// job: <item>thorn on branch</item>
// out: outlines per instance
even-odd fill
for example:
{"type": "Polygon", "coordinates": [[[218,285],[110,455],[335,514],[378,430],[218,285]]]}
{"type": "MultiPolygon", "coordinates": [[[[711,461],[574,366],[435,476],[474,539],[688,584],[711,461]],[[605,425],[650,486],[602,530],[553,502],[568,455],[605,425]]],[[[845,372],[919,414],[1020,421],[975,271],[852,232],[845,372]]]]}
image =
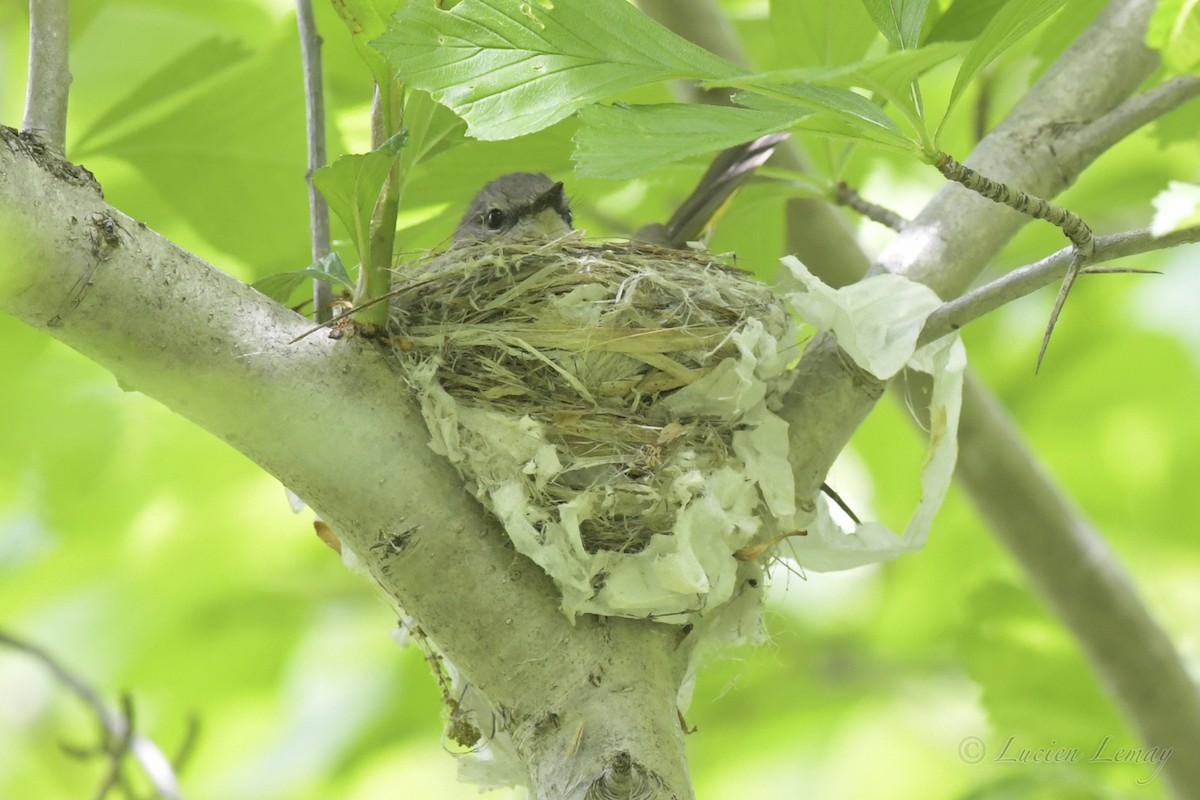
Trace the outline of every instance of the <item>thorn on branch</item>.
{"type": "Polygon", "coordinates": [[[1079,274],[1092,261],[1095,251],[1095,241],[1091,229],[1081,217],[1067,209],[1003,183],[991,179],[960,163],[945,152],[938,154],[934,162],[935,167],[948,179],[959,183],[993,202],[1007,206],[1031,217],[1047,221],[1061,229],[1074,246],[1075,252],[1053,307],[1038,355],[1035,373],[1039,371],[1051,336],[1071,288],[1079,274]]]}

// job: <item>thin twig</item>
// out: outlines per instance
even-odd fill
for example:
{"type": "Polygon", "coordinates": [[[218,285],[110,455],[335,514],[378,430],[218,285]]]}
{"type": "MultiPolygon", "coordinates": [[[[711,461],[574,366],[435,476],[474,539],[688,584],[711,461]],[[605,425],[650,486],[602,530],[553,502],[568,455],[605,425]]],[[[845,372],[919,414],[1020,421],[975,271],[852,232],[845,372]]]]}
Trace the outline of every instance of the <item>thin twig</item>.
{"type": "Polygon", "coordinates": [[[125,787],[126,783],[122,773],[123,761],[126,754],[130,753],[134,735],[134,709],[132,700],[128,694],[122,694],[121,701],[123,727],[118,736],[110,737],[105,749],[109,758],[109,769],[105,779],[97,791],[94,800],[104,800],[110,790],[118,786],[125,787]]]}
{"type": "MultiPolygon", "coordinates": [[[[1074,249],[1069,246],[1037,262],[1013,270],[1002,277],[944,304],[928,317],[919,341],[922,345],[946,335],[1008,303],[1032,293],[1065,275],[1074,257],[1074,249]]],[[[1104,261],[1200,241],[1200,226],[1192,226],[1158,237],[1145,230],[1095,237],[1094,261],[1104,261]]],[[[1091,266],[1081,270],[1086,273],[1148,271],[1091,266]]]]}
{"type": "Polygon", "coordinates": [[[23,131],[37,132],[60,154],[65,151],[65,140],[68,98],[71,75],[69,68],[68,39],[69,27],[68,0],[30,0],[29,66],[25,110],[22,126],[23,131]]]}
{"type": "Polygon", "coordinates": [[[113,731],[118,729],[117,722],[98,694],[94,691],[81,679],[69,670],[43,649],[29,642],[22,640],[0,630],[0,643],[26,653],[38,661],[62,683],[85,702],[93,711],[105,731],[113,731]]]}
{"type": "MultiPolygon", "coordinates": [[[[297,0],[297,20],[302,56],[306,104],[306,121],[308,148],[308,170],[306,176],[308,187],[313,261],[318,263],[329,254],[331,249],[329,209],[326,200],[313,183],[312,178],[314,171],[325,165],[327,158],[325,128],[325,118],[321,48],[322,40],[317,30],[311,0],[297,0]]],[[[332,291],[330,282],[322,279],[313,279],[314,320],[320,324],[331,317],[332,291]]]]}
{"type": "MultiPolygon", "coordinates": [[[[1082,158],[1091,158],[1106,150],[1137,129],[1182,104],[1200,95],[1200,76],[1181,76],[1168,81],[1129,99],[1107,114],[1083,127],[1075,136],[1081,140],[1079,151],[1082,158]]],[[[1049,319],[1038,354],[1035,372],[1040,369],[1050,338],[1071,288],[1081,271],[1095,260],[1091,248],[1090,235],[1086,249],[1068,230],[1068,235],[1076,245],[1076,253],[1064,278],[1049,319]]]]}
{"type": "Polygon", "coordinates": [[[820,489],[825,494],[857,525],[861,525],[861,521],[852,509],[830,485],[826,482],[822,482],[820,489]]]}
{"type": "MultiPolygon", "coordinates": [[[[177,788],[177,771],[164,775],[162,764],[152,762],[134,745],[136,741],[149,742],[135,734],[132,699],[127,694],[121,697],[122,714],[113,714],[98,694],[84,681],[46,651],[38,646],[0,631],[0,643],[27,654],[40,663],[65,686],[90,707],[99,724],[101,741],[100,747],[94,751],[81,748],[63,748],[82,757],[92,754],[104,753],[109,760],[109,768],[104,781],[98,790],[97,799],[102,798],[114,787],[126,783],[121,769],[125,754],[133,754],[159,797],[172,800],[182,797],[177,788]]],[[[193,735],[189,732],[188,749],[193,735]]]]}
{"type": "Polygon", "coordinates": [[[898,232],[903,229],[907,222],[902,216],[889,209],[865,199],[857,191],[844,181],[837,185],[834,199],[836,203],[850,208],[865,217],[875,222],[898,232]]]}

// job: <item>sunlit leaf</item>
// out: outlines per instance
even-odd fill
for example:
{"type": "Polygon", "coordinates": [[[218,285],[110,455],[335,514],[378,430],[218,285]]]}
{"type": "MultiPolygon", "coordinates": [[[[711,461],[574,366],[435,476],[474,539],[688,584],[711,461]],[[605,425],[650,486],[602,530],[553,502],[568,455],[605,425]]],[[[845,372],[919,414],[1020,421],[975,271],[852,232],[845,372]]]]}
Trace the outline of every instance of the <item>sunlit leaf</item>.
{"type": "Polygon", "coordinates": [[[739,85],[804,83],[818,83],[846,87],[870,88],[874,85],[884,85],[898,91],[904,88],[927,71],[963,52],[966,45],[953,42],[941,42],[923,46],[913,50],[896,51],[877,58],[843,65],[812,68],[787,69],[749,75],[739,79],[739,85]]]}
{"type": "Polygon", "coordinates": [[[582,107],[639,85],[677,77],[724,79],[738,74],[740,69],[668,31],[623,0],[565,0],[518,3],[507,0],[466,0],[447,12],[428,4],[413,4],[399,12],[389,30],[374,42],[404,81],[429,93],[467,120],[469,134],[481,139],[504,139],[536,131],[555,123],[582,107]]]}
{"type": "Polygon", "coordinates": [[[981,34],[988,23],[1008,0],[955,0],[933,26],[926,39],[926,43],[945,41],[971,41],[981,34]]]}
{"type": "Polygon", "coordinates": [[[992,17],[966,56],[957,76],[951,94],[947,115],[965,90],[983,68],[1008,48],[1044,21],[1065,4],[1068,0],[1009,0],[1001,10],[992,17]]]}
{"type": "Polygon", "coordinates": [[[390,71],[385,60],[380,53],[371,46],[370,42],[384,32],[392,14],[408,0],[331,0],[331,4],[351,35],[351,39],[359,55],[367,65],[378,84],[385,85],[390,78],[390,71]]]}
{"type": "Polygon", "coordinates": [[[1200,185],[1177,181],[1170,181],[1167,189],[1159,193],[1152,201],[1156,211],[1151,226],[1151,232],[1158,237],[1185,227],[1200,225],[1200,185]]]}
{"type": "Polygon", "coordinates": [[[863,5],[879,30],[893,46],[903,49],[910,49],[917,46],[921,30],[929,0],[862,0],[863,5]]]}
{"type": "Polygon", "coordinates": [[[376,204],[393,165],[399,157],[404,143],[404,134],[400,133],[387,140],[376,150],[363,154],[349,154],[339,157],[335,162],[316,171],[312,180],[326,200],[330,208],[353,235],[360,260],[365,259],[369,241],[369,226],[376,204]]]}
{"type": "Polygon", "coordinates": [[[982,690],[982,700],[994,725],[1008,735],[1035,735],[1070,743],[1086,743],[1090,749],[1099,744],[1095,731],[1103,730],[1106,735],[1125,738],[1129,734],[1080,654],[1061,627],[1052,620],[1033,596],[1015,586],[996,580],[977,588],[964,606],[967,623],[957,638],[967,672],[982,690]],[[1022,665],[1036,663],[1059,677],[1052,689],[1033,677],[1022,665]],[[1096,728],[1098,721],[1104,721],[1104,727],[1096,728]]]}
{"type": "Polygon", "coordinates": [[[163,214],[153,207],[168,201],[206,240],[266,273],[307,261],[307,207],[303,178],[305,171],[305,118],[302,83],[296,72],[295,31],[284,31],[265,53],[235,67],[157,119],[142,124],[103,145],[103,153],[124,159],[137,170],[158,194],[145,197],[143,206],[127,205],[123,210],[152,221],[163,214]]]}
{"type": "MultiPolygon", "coordinates": [[[[825,137],[842,141],[864,143],[891,151],[910,155],[919,151],[917,143],[907,138],[895,123],[888,127],[866,124],[851,116],[824,112],[800,117],[790,130],[815,133],[825,137]]],[[[747,92],[738,92],[733,99],[740,105],[758,110],[779,113],[794,108],[794,101],[747,92]]]]}
{"type": "Polygon", "coordinates": [[[896,123],[876,105],[861,95],[841,87],[807,83],[785,85],[776,89],[779,94],[801,105],[817,110],[831,112],[836,116],[844,117],[853,122],[862,122],[900,135],[900,130],[896,123]]]}
{"type": "Polygon", "coordinates": [[[781,49],[789,55],[786,63],[802,66],[825,66],[861,59],[870,43],[875,39],[876,33],[862,5],[844,0],[770,0],[770,17],[771,33],[781,49]]]}
{"type": "Polygon", "coordinates": [[[434,101],[427,92],[411,91],[406,96],[403,125],[407,135],[406,146],[402,155],[403,172],[407,178],[416,165],[452,148],[464,141],[465,126],[462,120],[444,106],[434,101]]]}

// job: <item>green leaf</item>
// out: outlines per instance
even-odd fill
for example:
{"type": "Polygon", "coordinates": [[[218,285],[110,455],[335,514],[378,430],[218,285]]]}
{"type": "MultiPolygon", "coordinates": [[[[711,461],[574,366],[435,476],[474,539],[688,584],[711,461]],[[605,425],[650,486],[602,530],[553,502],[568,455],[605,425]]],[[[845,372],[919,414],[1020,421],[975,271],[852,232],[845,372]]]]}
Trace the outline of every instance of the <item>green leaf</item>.
{"type": "MultiPolygon", "coordinates": [[[[790,130],[815,133],[828,138],[866,144],[904,155],[912,155],[920,152],[919,144],[905,136],[896,124],[888,118],[888,126],[873,124],[864,125],[859,117],[853,115],[825,112],[799,117],[790,130]]],[[[734,95],[735,102],[742,106],[758,110],[779,113],[795,113],[797,102],[794,97],[768,96],[751,92],[740,92],[734,95]]],[[[883,114],[876,109],[877,114],[883,114]]]]}
{"type": "Polygon", "coordinates": [[[945,41],[970,41],[978,37],[1007,0],[956,0],[952,4],[933,26],[926,39],[926,43],[945,41]]]}
{"type": "MultiPolygon", "coordinates": [[[[911,88],[914,81],[926,71],[962,53],[967,45],[954,42],[941,42],[923,46],[917,49],[896,51],[875,59],[839,66],[780,70],[749,75],[739,79],[738,85],[750,88],[781,83],[820,84],[848,89],[852,87],[866,89],[897,107],[911,123],[919,136],[926,137],[922,111],[916,105],[911,88]]],[[[855,112],[862,111],[868,116],[853,113],[848,116],[859,116],[875,124],[885,115],[873,104],[865,104],[861,96],[851,93],[852,98],[846,98],[854,107],[855,112]]],[[[894,123],[882,127],[895,131],[894,123]]]]}
{"type": "Polygon", "coordinates": [[[1127,730],[1074,643],[1054,620],[1048,617],[1042,605],[1024,589],[994,579],[978,587],[964,605],[965,621],[956,639],[969,675],[982,688],[982,702],[995,728],[1013,735],[1020,733],[1048,741],[1053,738],[1072,745],[1080,743],[1094,751],[1097,741],[1096,730],[1125,739],[1127,730]],[[1057,678],[1052,686],[1026,668],[1033,663],[1057,678]]]}
{"type": "Polygon", "coordinates": [[[843,118],[828,114],[816,114],[799,121],[791,130],[798,132],[808,132],[830,139],[871,146],[889,152],[909,157],[917,155],[922,151],[918,143],[900,134],[892,134],[878,127],[856,125],[843,118]]]}
{"type": "Polygon", "coordinates": [[[369,40],[378,36],[386,30],[389,19],[401,5],[408,0],[330,0],[331,4],[338,15],[346,25],[351,35],[369,40]]]}
{"type": "Polygon", "coordinates": [[[311,266],[301,270],[277,273],[254,281],[251,285],[256,290],[281,303],[286,303],[296,289],[308,279],[320,279],[353,291],[354,283],[349,277],[338,253],[332,252],[311,266]]]}
{"type": "Polygon", "coordinates": [[[388,31],[374,42],[405,82],[428,93],[466,119],[469,134],[480,139],[507,139],[539,130],[561,120],[582,107],[643,84],[679,77],[716,79],[734,77],[741,70],[663,28],[623,0],[540,0],[523,4],[509,0],[465,0],[448,12],[427,4],[413,4],[398,13],[388,31]]]}
{"type": "Polygon", "coordinates": [[[787,53],[787,58],[779,63],[812,67],[824,66],[861,59],[876,35],[870,19],[861,5],[840,0],[770,0],[770,21],[771,31],[780,50],[787,53]]]}
{"type": "Polygon", "coordinates": [[[360,260],[365,262],[369,248],[371,218],[387,178],[401,152],[404,142],[404,131],[388,139],[377,149],[368,153],[343,155],[333,163],[317,170],[313,175],[313,181],[326,200],[330,208],[341,220],[353,237],[360,260]]]}
{"type": "Polygon", "coordinates": [[[776,112],[733,107],[686,104],[637,105],[594,105],[580,111],[581,126],[575,138],[577,148],[573,157],[580,177],[628,178],[634,177],[666,164],[744,143],[766,133],[785,130],[799,118],[812,112],[799,108],[776,112]]]}
{"type": "Polygon", "coordinates": [[[406,180],[416,165],[452,148],[464,141],[465,124],[448,109],[434,101],[427,92],[409,91],[405,101],[403,126],[408,135],[405,149],[402,155],[402,172],[406,180]]]}
{"type": "Polygon", "coordinates": [[[1147,45],[1161,52],[1164,64],[1171,73],[1181,74],[1193,72],[1200,66],[1200,3],[1195,0],[1160,0],[1150,20],[1146,38],[1147,45]]]}
{"type": "Polygon", "coordinates": [[[870,89],[874,86],[883,85],[896,92],[904,90],[915,80],[927,71],[962,53],[966,46],[956,42],[939,42],[911,50],[896,51],[877,58],[838,66],[779,70],[749,75],[739,79],[739,85],[814,83],[870,89]]]}
{"type": "Polygon", "coordinates": [[[951,110],[966,88],[982,69],[1013,44],[1031,31],[1065,4],[1068,0],[1010,0],[988,23],[966,56],[954,83],[946,114],[948,119],[951,110]]]}
{"type": "Polygon", "coordinates": [[[893,46],[903,49],[912,49],[918,45],[921,30],[929,0],[862,0],[862,4],[870,15],[877,28],[893,46]]]}
{"type": "Polygon", "coordinates": [[[391,78],[390,71],[386,61],[380,53],[371,46],[371,41],[383,33],[387,28],[388,21],[399,6],[408,0],[331,0],[334,9],[345,24],[351,35],[351,39],[359,55],[369,68],[377,84],[381,86],[387,85],[391,78]]]}
{"type": "MultiPolygon", "coordinates": [[[[787,113],[798,119],[798,109],[828,112],[832,116],[841,118],[851,125],[858,126],[865,122],[867,126],[878,129],[885,138],[894,138],[899,145],[908,141],[896,122],[865,97],[842,87],[816,83],[799,83],[777,86],[746,80],[736,80],[714,84],[706,83],[701,85],[729,85],[746,90],[735,95],[735,101],[748,107],[787,113]]],[[[826,76],[839,72],[838,68],[825,68],[818,71],[826,76]]]]}
{"type": "Polygon", "coordinates": [[[899,126],[876,105],[862,95],[837,86],[799,83],[786,85],[775,89],[774,94],[794,101],[802,105],[818,110],[827,111],[844,118],[853,123],[861,122],[902,135],[899,126]]]}

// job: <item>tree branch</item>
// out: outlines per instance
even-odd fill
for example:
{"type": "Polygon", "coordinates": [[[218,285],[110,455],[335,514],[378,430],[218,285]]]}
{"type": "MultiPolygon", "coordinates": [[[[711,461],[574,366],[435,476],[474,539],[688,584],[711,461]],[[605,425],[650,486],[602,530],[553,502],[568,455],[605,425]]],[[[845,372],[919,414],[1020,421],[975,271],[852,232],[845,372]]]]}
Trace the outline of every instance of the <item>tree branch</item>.
{"type": "MultiPolygon", "coordinates": [[[[1094,236],[1089,226],[1075,213],[1011,186],[994,180],[958,162],[946,153],[939,153],[934,164],[944,176],[965,186],[995,202],[1008,206],[1030,217],[1047,221],[1060,228],[1075,246],[1075,252],[1066,272],[1049,319],[1038,355],[1036,369],[1040,369],[1050,338],[1073,284],[1083,268],[1094,262],[1094,236]]],[[[1200,77],[1186,76],[1165,83],[1127,101],[1084,128],[1077,144],[1077,158],[1082,158],[1081,167],[1133,131],[1200,93],[1200,77]]]]}
{"type": "Polygon", "coordinates": [[[1138,95],[1132,97],[1108,113],[1068,134],[1069,138],[1075,140],[1071,149],[1078,151],[1079,156],[1086,164],[1138,129],[1180,106],[1200,96],[1200,76],[1188,75],[1173,78],[1138,95]]]}
{"type": "Polygon", "coordinates": [[[69,86],[71,82],[68,53],[69,25],[68,0],[30,0],[29,64],[25,112],[21,130],[38,133],[59,153],[64,153],[69,86]]]}
{"type": "MultiPolygon", "coordinates": [[[[306,176],[308,188],[313,261],[319,262],[331,253],[329,209],[325,198],[313,183],[312,176],[315,171],[325,165],[327,160],[325,126],[325,115],[321,50],[322,40],[317,30],[311,0],[297,0],[297,20],[302,56],[306,105],[306,122],[308,149],[308,170],[306,176]]],[[[330,281],[313,279],[314,319],[318,324],[328,321],[331,313],[332,291],[330,281]]]]}
{"type": "Polygon", "coordinates": [[[680,799],[691,797],[674,699],[689,662],[692,636],[679,645],[676,627],[638,620],[580,617],[572,624],[559,609],[560,593],[541,569],[516,552],[494,518],[468,495],[452,466],[428,447],[428,431],[409,391],[370,342],[313,336],[289,345],[310,323],[105,204],[94,185],[83,179],[68,183],[58,162],[36,160],[15,132],[0,128],[0,309],[50,334],[111,371],[123,385],[143,392],[223,439],[277,477],[331,524],[346,550],[421,627],[489,706],[525,764],[532,765],[535,797],[579,798],[623,759],[634,759],[629,768],[657,775],[680,799]],[[611,708],[639,709],[637,714],[609,714],[611,708]],[[545,753],[572,754],[572,759],[543,759],[545,753]],[[311,420],[334,420],[338,425],[308,425],[311,420]],[[586,733],[577,745],[573,740],[581,724],[586,733]]]}
{"type": "MultiPolygon", "coordinates": [[[[919,341],[922,345],[946,335],[979,318],[1062,278],[1067,272],[1074,258],[1074,249],[1067,247],[1035,263],[1020,267],[992,282],[968,292],[946,303],[928,318],[919,341]]],[[[1146,230],[1096,237],[1093,262],[1100,262],[1200,241],[1200,227],[1189,227],[1157,238],[1146,230]]]]}
{"type": "Polygon", "coordinates": [[[1007,412],[973,379],[968,379],[960,424],[960,462],[957,474],[996,533],[1023,566],[1040,593],[1077,638],[1110,694],[1116,699],[1148,747],[1174,749],[1162,768],[1177,798],[1195,798],[1200,782],[1200,762],[1184,755],[1200,741],[1200,703],[1195,685],[1169,638],[1148,611],[1129,578],[1100,533],[1065,496],[1027,448],[1007,412]]]}

